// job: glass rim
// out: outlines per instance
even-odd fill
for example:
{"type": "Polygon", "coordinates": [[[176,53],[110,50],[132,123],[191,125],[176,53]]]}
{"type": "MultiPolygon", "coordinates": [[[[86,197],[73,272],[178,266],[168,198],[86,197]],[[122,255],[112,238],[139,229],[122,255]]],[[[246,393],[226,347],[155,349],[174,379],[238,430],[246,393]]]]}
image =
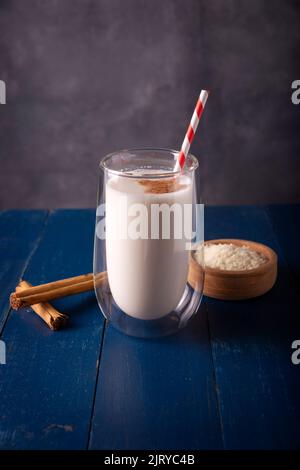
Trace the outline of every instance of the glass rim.
{"type": "MultiPolygon", "coordinates": [[[[107,163],[112,157],[122,153],[139,152],[144,151],[161,152],[167,154],[173,154],[173,156],[177,155],[180,153],[178,150],[165,148],[153,147],[138,147],[136,148],[132,148],[124,149],[112,152],[108,154],[100,161],[99,165],[100,169],[112,174],[123,177],[139,179],[150,178],[163,178],[170,177],[176,175],[182,174],[186,174],[190,173],[194,171],[199,167],[199,163],[197,158],[192,154],[188,153],[187,157],[191,162],[190,166],[185,165],[183,169],[168,171],[164,171],[153,174],[154,173],[147,173],[145,168],[145,172],[141,175],[134,175],[130,170],[126,171],[119,170],[115,170],[109,167],[107,163]]],[[[175,157],[174,160],[175,163],[175,157]]]]}

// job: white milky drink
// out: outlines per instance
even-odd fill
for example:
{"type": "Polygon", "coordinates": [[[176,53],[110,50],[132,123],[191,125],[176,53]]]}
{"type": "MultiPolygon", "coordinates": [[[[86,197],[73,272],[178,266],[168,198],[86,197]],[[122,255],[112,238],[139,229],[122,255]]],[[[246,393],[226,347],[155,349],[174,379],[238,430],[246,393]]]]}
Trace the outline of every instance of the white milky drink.
{"type": "Polygon", "coordinates": [[[171,229],[169,239],[163,238],[161,216],[159,230],[155,232],[155,239],[151,233],[151,228],[155,218],[151,211],[152,206],[164,204],[170,209],[174,203],[181,209],[182,218],[186,204],[192,205],[192,180],[190,176],[181,175],[174,178],[168,178],[161,180],[142,179],[123,176],[111,176],[106,183],[106,255],[108,279],[112,295],[118,307],[131,317],[147,320],[157,319],[166,315],[175,309],[183,295],[187,281],[189,262],[189,251],[187,247],[187,240],[182,221],[176,219],[180,211],[174,216],[172,212],[170,223],[171,229]],[[175,238],[174,224],[181,224],[183,234],[179,239],[175,238]],[[142,205],[146,211],[146,221],[141,221],[142,214],[140,210],[142,205]],[[146,232],[149,238],[144,238],[146,232]]]}

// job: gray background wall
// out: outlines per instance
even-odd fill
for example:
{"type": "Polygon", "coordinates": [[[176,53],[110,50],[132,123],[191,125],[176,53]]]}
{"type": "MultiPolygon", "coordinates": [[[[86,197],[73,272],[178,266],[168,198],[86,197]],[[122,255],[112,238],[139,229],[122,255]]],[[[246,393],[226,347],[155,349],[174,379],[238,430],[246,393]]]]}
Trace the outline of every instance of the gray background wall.
{"type": "Polygon", "coordinates": [[[7,84],[7,104],[0,107],[0,207],[82,207],[95,205],[98,161],[109,151],[134,146],[158,146],[179,148],[200,88],[211,89],[211,95],[192,148],[200,161],[204,203],[245,203],[300,202],[299,139],[300,107],[291,103],[291,81],[300,78],[300,2],[295,0],[24,0],[0,0],[0,78],[7,84]]]}

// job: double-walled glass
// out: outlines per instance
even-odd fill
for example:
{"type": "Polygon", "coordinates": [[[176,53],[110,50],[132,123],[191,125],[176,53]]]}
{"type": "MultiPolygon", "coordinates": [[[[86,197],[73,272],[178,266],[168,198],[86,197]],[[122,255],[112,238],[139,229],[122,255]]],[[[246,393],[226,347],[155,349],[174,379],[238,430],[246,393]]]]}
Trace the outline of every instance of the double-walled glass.
{"type": "Polygon", "coordinates": [[[178,152],[165,149],[133,149],[113,153],[105,157],[100,164],[100,168],[94,251],[94,280],[96,296],[103,315],[119,330],[127,334],[143,337],[156,337],[173,333],[184,326],[197,311],[202,297],[204,278],[203,253],[203,208],[200,202],[198,184],[199,180],[197,159],[193,155],[188,155],[183,171],[174,171],[178,152]],[[197,262],[195,255],[197,249],[197,262]]]}

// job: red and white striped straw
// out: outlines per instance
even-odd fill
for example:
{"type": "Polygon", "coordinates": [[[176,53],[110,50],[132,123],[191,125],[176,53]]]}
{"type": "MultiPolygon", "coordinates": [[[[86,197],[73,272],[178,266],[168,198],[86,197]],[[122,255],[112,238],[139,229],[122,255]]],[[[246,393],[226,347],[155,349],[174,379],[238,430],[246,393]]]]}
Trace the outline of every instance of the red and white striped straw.
{"type": "Polygon", "coordinates": [[[189,151],[192,142],[204,108],[209,94],[208,90],[201,90],[197,103],[188,128],[179,154],[175,166],[174,171],[178,171],[184,167],[185,161],[189,151]]]}

